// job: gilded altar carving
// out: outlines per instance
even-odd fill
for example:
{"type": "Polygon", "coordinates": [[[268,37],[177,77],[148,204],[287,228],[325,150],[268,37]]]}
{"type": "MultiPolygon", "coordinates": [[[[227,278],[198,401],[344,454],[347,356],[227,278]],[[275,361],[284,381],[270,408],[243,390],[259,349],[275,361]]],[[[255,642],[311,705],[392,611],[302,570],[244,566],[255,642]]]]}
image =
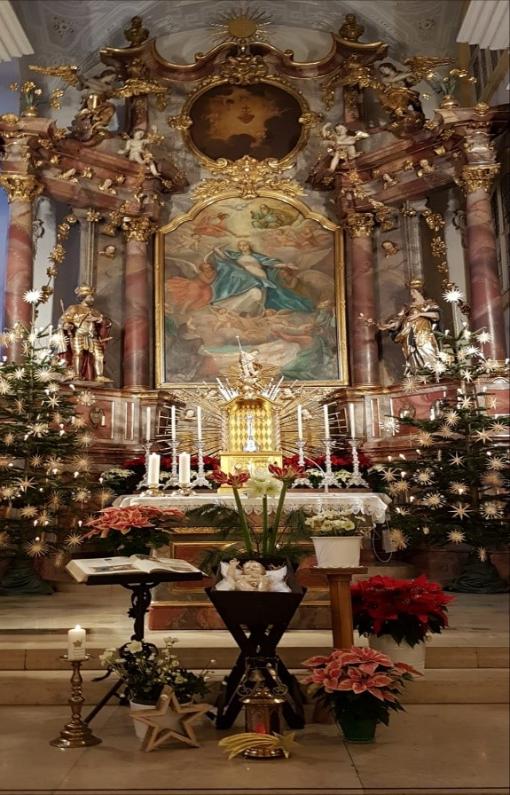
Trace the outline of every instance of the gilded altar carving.
{"type": "Polygon", "coordinates": [[[0,187],[4,189],[7,194],[8,202],[19,201],[31,202],[42,193],[43,187],[37,180],[35,176],[31,175],[13,174],[2,173],[0,176],[0,187]]]}
{"type": "Polygon", "coordinates": [[[344,227],[351,238],[369,237],[373,234],[374,228],[374,219],[372,213],[358,213],[354,212],[348,214],[344,220],[344,227]]]}
{"type": "Polygon", "coordinates": [[[128,241],[133,240],[141,242],[147,242],[151,236],[155,233],[158,228],[158,224],[144,214],[139,216],[125,216],[122,220],[122,228],[128,241]]]}
{"type": "Polygon", "coordinates": [[[288,195],[295,196],[305,193],[298,181],[284,177],[282,171],[290,166],[283,167],[276,159],[270,159],[259,161],[246,155],[238,160],[232,161],[222,158],[209,166],[209,171],[218,176],[214,179],[209,178],[202,180],[194,190],[193,195],[196,200],[209,199],[224,193],[233,193],[243,198],[252,198],[257,196],[261,190],[281,191],[288,195]]]}
{"type": "Polygon", "coordinates": [[[489,194],[495,177],[499,174],[500,168],[500,164],[495,163],[483,165],[467,165],[463,167],[462,172],[461,183],[463,188],[466,193],[470,193],[481,190],[489,194]]]}

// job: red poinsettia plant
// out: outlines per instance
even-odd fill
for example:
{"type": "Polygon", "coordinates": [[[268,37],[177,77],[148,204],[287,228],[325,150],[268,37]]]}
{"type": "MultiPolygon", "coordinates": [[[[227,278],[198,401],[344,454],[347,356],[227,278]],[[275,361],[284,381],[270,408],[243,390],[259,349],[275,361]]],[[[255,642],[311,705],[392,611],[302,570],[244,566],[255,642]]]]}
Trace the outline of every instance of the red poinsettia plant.
{"type": "Polygon", "coordinates": [[[414,579],[397,579],[379,575],[357,582],[351,586],[351,591],[354,627],[363,635],[389,635],[398,643],[405,641],[411,646],[424,641],[427,633],[439,633],[448,625],[447,604],[454,598],[445,594],[439,584],[430,581],[423,575],[414,579]]]}
{"type": "Polygon", "coordinates": [[[125,507],[109,507],[99,511],[99,516],[87,522],[87,526],[91,529],[83,536],[83,540],[94,539],[101,549],[106,552],[115,551],[127,555],[140,553],[144,554],[153,549],[160,547],[168,542],[168,526],[184,518],[184,513],[176,508],[167,508],[163,509],[144,505],[125,507]]]}
{"type": "Polygon", "coordinates": [[[353,647],[349,649],[334,650],[327,656],[313,656],[302,664],[312,672],[303,681],[308,684],[313,695],[320,700],[331,710],[336,721],[340,724],[345,716],[357,719],[367,719],[389,725],[389,710],[404,710],[399,700],[402,688],[412,677],[422,675],[406,663],[393,662],[388,656],[369,648],[353,647]]]}

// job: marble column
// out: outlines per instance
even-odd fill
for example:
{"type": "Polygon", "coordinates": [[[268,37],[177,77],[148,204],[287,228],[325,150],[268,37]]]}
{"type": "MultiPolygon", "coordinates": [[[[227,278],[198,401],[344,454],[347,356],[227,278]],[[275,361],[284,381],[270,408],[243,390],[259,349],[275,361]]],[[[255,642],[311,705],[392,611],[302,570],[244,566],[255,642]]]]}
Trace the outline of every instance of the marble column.
{"type": "Polygon", "coordinates": [[[347,215],[345,224],[349,238],[348,245],[348,253],[350,265],[351,293],[349,313],[351,362],[351,380],[353,386],[374,386],[379,384],[378,349],[376,339],[376,326],[364,323],[360,315],[368,319],[375,319],[376,308],[374,282],[375,278],[374,267],[373,242],[374,220],[370,213],[352,213],[347,215]]]}
{"type": "Polygon", "coordinates": [[[491,209],[490,190],[492,182],[499,170],[499,164],[492,164],[465,165],[462,172],[462,180],[466,195],[466,236],[469,271],[471,316],[471,328],[475,330],[486,329],[491,335],[491,342],[484,344],[485,356],[501,361],[506,357],[504,318],[498,264],[496,238],[491,209]]]}
{"type": "MultiPolygon", "coordinates": [[[[6,191],[10,207],[7,248],[7,261],[5,287],[5,328],[11,328],[17,323],[30,325],[32,314],[31,305],[25,301],[23,297],[26,291],[33,288],[33,202],[43,189],[34,176],[26,174],[0,174],[0,187],[6,191]]],[[[11,350],[12,355],[17,358],[19,350],[11,350]]]]}
{"type": "Polygon", "coordinates": [[[123,386],[131,388],[147,388],[149,384],[149,367],[150,361],[149,350],[150,340],[149,319],[150,315],[149,296],[149,283],[148,240],[158,226],[147,216],[124,217],[123,228],[126,238],[125,263],[124,312],[123,359],[123,386]]]}

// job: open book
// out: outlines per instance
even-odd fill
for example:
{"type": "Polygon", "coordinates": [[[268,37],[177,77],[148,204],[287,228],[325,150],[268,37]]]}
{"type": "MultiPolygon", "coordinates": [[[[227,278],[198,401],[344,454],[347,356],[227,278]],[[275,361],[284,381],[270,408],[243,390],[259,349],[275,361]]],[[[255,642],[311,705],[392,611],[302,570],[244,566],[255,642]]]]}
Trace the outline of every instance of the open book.
{"type": "Polygon", "coordinates": [[[140,555],[133,555],[129,557],[118,556],[106,558],[84,559],[71,560],[66,567],[67,571],[79,582],[87,582],[89,578],[102,577],[110,575],[124,575],[146,573],[150,574],[159,572],[181,574],[203,574],[200,570],[185,560],[164,558],[156,558],[140,555]]]}

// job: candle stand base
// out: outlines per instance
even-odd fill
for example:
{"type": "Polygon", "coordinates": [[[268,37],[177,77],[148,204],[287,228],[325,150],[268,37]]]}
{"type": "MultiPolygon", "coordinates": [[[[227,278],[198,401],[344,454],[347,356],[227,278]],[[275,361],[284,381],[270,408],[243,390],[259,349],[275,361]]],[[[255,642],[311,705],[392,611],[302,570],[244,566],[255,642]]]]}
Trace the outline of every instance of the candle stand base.
{"type": "Polygon", "coordinates": [[[186,497],[191,496],[194,492],[194,486],[190,484],[189,486],[180,485],[176,491],[172,492],[172,496],[177,496],[186,497]]]}
{"type": "MultiPolygon", "coordinates": [[[[92,746],[100,744],[102,740],[94,735],[87,724],[81,717],[81,712],[84,701],[82,684],[81,667],[82,662],[89,659],[88,655],[82,660],[70,660],[73,670],[71,678],[71,696],[68,702],[71,708],[72,717],[70,722],[66,724],[60,733],[59,737],[49,742],[51,746],[62,749],[86,747],[92,746]]],[[[69,659],[65,657],[62,659],[69,659]]]]}

